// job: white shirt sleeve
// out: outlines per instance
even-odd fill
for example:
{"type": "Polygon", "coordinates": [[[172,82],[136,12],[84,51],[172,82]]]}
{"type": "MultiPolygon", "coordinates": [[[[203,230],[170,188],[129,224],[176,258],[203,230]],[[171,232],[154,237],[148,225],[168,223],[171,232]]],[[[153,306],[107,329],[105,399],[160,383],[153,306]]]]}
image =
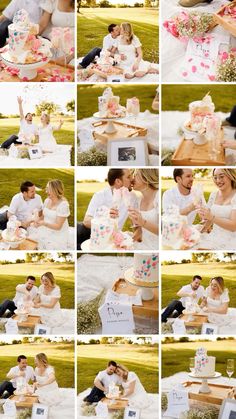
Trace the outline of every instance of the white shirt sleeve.
{"type": "Polygon", "coordinates": [[[55,8],[55,1],[49,0],[42,0],[41,2],[40,0],[40,5],[41,9],[51,14],[52,14],[55,8]]]}
{"type": "Polygon", "coordinates": [[[100,371],[95,378],[95,380],[100,380],[98,381],[102,382],[104,378],[104,372],[102,371],[100,371]]]}
{"type": "Polygon", "coordinates": [[[53,367],[52,366],[48,366],[46,370],[47,374],[47,375],[54,374],[55,374],[55,371],[53,367]]]}
{"type": "Polygon", "coordinates": [[[142,46],[141,42],[140,41],[137,36],[134,35],[132,42],[133,45],[137,48],[142,46]]]}
{"type": "Polygon", "coordinates": [[[15,14],[19,9],[18,5],[17,7],[18,0],[12,0],[9,4],[3,11],[3,15],[8,19],[13,20],[13,18],[15,14]]]}
{"type": "Polygon", "coordinates": [[[226,288],[221,296],[221,303],[228,303],[230,300],[228,292],[228,288],[227,290],[226,288]]]}
{"type": "Polygon", "coordinates": [[[89,204],[85,215],[88,216],[94,217],[96,211],[100,206],[104,205],[103,198],[102,200],[102,195],[99,193],[95,193],[92,198],[89,204]]]}
{"type": "Polygon", "coordinates": [[[174,194],[172,190],[167,190],[163,193],[162,202],[162,211],[165,212],[167,211],[167,208],[173,205],[177,205],[176,200],[174,198],[174,194]]]}
{"type": "Polygon", "coordinates": [[[14,195],[12,199],[9,207],[9,212],[12,214],[16,214],[16,213],[18,209],[18,196],[14,195]]]}
{"type": "Polygon", "coordinates": [[[68,217],[70,214],[69,203],[65,200],[61,202],[58,206],[56,211],[57,215],[57,216],[62,217],[68,217]]]}
{"type": "Polygon", "coordinates": [[[51,295],[52,295],[53,298],[61,298],[61,294],[59,286],[56,286],[53,290],[51,295]]]}

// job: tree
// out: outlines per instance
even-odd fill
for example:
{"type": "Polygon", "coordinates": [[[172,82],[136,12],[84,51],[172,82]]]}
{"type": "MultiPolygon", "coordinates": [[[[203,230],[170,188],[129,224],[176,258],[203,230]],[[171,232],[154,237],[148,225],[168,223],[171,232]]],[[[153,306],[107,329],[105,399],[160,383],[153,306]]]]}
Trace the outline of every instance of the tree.
{"type": "Polygon", "coordinates": [[[42,101],[40,104],[36,105],[36,115],[39,116],[44,112],[48,113],[46,114],[56,113],[59,109],[58,105],[53,102],[42,101]]]}
{"type": "Polygon", "coordinates": [[[107,337],[103,336],[100,340],[101,344],[109,344],[109,337],[107,337]]]}
{"type": "Polygon", "coordinates": [[[109,8],[113,6],[108,2],[110,1],[107,0],[102,0],[101,2],[100,0],[99,7],[104,8],[109,8]]]}
{"type": "Polygon", "coordinates": [[[62,258],[64,262],[67,262],[71,260],[72,258],[72,254],[69,252],[58,252],[58,256],[61,260],[62,258]]]}
{"type": "Polygon", "coordinates": [[[67,102],[66,106],[67,112],[71,112],[74,113],[75,111],[75,101],[74,99],[72,100],[68,102],[67,102]]]}
{"type": "Polygon", "coordinates": [[[149,8],[152,7],[152,3],[151,0],[145,0],[144,5],[145,8],[149,8]]]}

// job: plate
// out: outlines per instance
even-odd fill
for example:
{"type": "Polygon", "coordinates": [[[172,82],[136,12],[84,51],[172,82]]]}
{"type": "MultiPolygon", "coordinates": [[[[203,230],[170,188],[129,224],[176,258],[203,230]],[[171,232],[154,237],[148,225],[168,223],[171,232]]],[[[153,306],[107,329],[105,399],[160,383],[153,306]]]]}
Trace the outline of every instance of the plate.
{"type": "Polygon", "coordinates": [[[189,373],[188,375],[193,378],[205,379],[218,378],[222,375],[221,373],[217,372],[214,373],[216,374],[209,376],[197,376],[193,373],[189,373]]]}

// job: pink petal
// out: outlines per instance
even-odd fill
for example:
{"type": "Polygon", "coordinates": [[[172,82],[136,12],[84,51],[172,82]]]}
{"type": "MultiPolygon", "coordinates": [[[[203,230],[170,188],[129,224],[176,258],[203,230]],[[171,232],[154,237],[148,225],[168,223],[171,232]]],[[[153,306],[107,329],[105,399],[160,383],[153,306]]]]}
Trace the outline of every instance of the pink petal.
{"type": "Polygon", "coordinates": [[[215,76],[213,75],[208,75],[208,79],[209,77],[210,81],[214,81],[215,80],[215,76]]]}
{"type": "Polygon", "coordinates": [[[197,67],[196,66],[192,66],[192,71],[194,74],[197,70],[197,67]]]}
{"type": "Polygon", "coordinates": [[[186,77],[188,74],[186,71],[182,73],[183,77],[186,77]]]}

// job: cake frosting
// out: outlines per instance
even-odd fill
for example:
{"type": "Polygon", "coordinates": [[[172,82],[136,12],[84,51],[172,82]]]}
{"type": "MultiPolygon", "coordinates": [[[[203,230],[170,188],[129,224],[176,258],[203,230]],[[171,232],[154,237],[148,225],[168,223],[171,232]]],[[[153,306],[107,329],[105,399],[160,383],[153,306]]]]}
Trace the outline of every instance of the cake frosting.
{"type": "Polygon", "coordinates": [[[190,124],[192,129],[196,131],[198,131],[202,129],[204,122],[204,120],[206,116],[210,116],[214,114],[215,106],[210,95],[206,94],[202,100],[195,101],[189,104],[190,118],[190,124]]]}
{"type": "Polygon", "coordinates": [[[21,223],[17,219],[14,215],[10,217],[8,223],[7,221],[7,226],[6,230],[4,230],[2,234],[4,239],[5,240],[11,242],[16,242],[22,240],[26,235],[26,233],[21,229],[20,228],[21,223]]]}
{"type": "Polygon", "coordinates": [[[120,391],[119,390],[119,386],[115,385],[115,383],[111,383],[110,385],[109,383],[109,387],[107,397],[110,398],[118,398],[119,396],[120,391]]]}
{"type": "Polygon", "coordinates": [[[208,356],[205,348],[200,348],[196,351],[194,371],[195,375],[196,376],[203,377],[207,377],[214,376],[215,374],[215,368],[216,358],[213,356],[208,356]]]}
{"type": "Polygon", "coordinates": [[[135,254],[134,257],[134,277],[137,283],[138,282],[154,283],[158,282],[158,254],[135,254]]]}
{"type": "Polygon", "coordinates": [[[28,386],[25,378],[23,377],[18,377],[16,381],[16,389],[15,393],[18,395],[24,395],[28,394],[28,386]]]}
{"type": "Polygon", "coordinates": [[[120,96],[114,96],[111,88],[109,87],[104,90],[104,91],[102,96],[98,97],[98,105],[99,117],[103,118],[107,118],[124,117],[126,113],[125,108],[119,104],[120,100],[120,96]]]}

